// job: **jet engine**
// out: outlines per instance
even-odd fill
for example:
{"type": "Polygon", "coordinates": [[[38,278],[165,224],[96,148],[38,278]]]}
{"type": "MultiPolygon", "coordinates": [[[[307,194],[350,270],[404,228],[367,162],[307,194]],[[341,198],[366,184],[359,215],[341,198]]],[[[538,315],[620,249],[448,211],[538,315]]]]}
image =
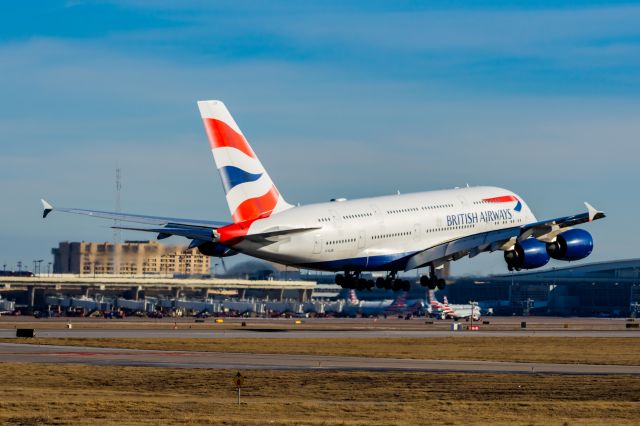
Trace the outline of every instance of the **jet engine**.
{"type": "Polygon", "coordinates": [[[591,234],[582,229],[571,229],[558,235],[557,236],[555,241],[546,245],[546,250],[550,257],[559,260],[569,261],[582,259],[588,256],[593,251],[593,240],[591,234]]]}
{"type": "Polygon", "coordinates": [[[237,252],[226,246],[218,243],[208,241],[197,246],[200,253],[207,256],[216,257],[226,257],[235,255],[237,252]]]}
{"type": "Polygon", "coordinates": [[[531,269],[542,267],[548,263],[550,259],[545,243],[533,238],[529,238],[527,239],[516,243],[512,250],[504,252],[504,257],[510,271],[512,270],[531,269]]]}

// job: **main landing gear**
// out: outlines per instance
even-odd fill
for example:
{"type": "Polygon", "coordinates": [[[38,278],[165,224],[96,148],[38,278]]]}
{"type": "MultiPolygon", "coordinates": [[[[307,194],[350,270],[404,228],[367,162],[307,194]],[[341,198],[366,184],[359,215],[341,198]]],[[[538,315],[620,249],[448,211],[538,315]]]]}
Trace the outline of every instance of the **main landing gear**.
{"type": "Polygon", "coordinates": [[[336,274],[335,279],[336,284],[344,288],[360,290],[369,289],[373,288],[374,284],[373,280],[367,280],[360,277],[360,272],[354,272],[346,271],[344,275],[342,274],[336,274]]]}
{"type": "Polygon", "coordinates": [[[428,287],[430,290],[434,290],[436,287],[440,290],[444,290],[446,283],[444,279],[438,278],[435,272],[435,269],[432,265],[430,268],[430,274],[421,276],[420,280],[420,284],[424,287],[428,287]]]}
{"type": "Polygon", "coordinates": [[[379,277],[374,281],[365,279],[360,277],[360,272],[354,272],[346,271],[345,274],[336,274],[335,283],[344,288],[360,290],[366,289],[371,290],[374,286],[378,288],[396,291],[410,291],[410,282],[396,277],[397,271],[390,272],[385,278],[379,277]]]}

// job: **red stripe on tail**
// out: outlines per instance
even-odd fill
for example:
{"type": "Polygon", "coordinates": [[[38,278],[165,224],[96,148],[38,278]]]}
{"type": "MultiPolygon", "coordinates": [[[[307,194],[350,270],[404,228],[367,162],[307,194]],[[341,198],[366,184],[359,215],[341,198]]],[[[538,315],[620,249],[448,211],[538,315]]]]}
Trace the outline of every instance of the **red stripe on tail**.
{"type": "Polygon", "coordinates": [[[275,186],[272,186],[270,190],[265,194],[259,197],[246,200],[240,204],[232,215],[234,223],[237,223],[269,216],[276,206],[279,198],[279,194],[275,186]]]}
{"type": "Polygon", "coordinates": [[[225,147],[231,147],[239,150],[252,158],[256,158],[254,153],[244,137],[238,133],[225,123],[216,119],[204,118],[203,120],[211,149],[225,147]]]}

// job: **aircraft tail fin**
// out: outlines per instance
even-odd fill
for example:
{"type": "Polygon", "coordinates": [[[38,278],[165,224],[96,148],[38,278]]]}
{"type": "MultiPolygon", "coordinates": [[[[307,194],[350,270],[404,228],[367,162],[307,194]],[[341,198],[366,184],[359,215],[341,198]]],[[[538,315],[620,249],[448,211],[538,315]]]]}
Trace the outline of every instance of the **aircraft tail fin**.
{"type": "Polygon", "coordinates": [[[434,295],[434,290],[429,290],[428,293],[428,298],[430,305],[434,307],[438,307],[440,305],[434,295]]]}
{"type": "Polygon", "coordinates": [[[263,218],[292,207],[283,198],[226,107],[223,102],[216,100],[198,101],[198,105],[213,155],[216,166],[219,172],[226,195],[227,202],[235,224],[236,223],[263,218]]]}
{"type": "Polygon", "coordinates": [[[397,296],[393,302],[389,307],[389,310],[397,310],[402,309],[406,307],[406,303],[405,303],[407,295],[407,292],[403,292],[397,296]]]}

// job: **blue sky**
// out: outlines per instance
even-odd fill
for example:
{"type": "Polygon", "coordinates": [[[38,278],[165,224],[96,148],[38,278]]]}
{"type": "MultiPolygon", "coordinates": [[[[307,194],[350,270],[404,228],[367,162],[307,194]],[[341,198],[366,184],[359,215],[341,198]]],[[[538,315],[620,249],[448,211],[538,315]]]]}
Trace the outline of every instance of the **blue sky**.
{"type": "MultiPolygon", "coordinates": [[[[55,215],[43,223],[38,200],[42,196],[59,205],[113,210],[115,167],[123,173],[122,211],[218,219],[229,218],[222,189],[209,153],[195,103],[197,99],[223,98],[288,202],[305,204],[341,196],[349,198],[481,184],[505,186],[524,196],[540,219],[580,211],[585,200],[608,212],[608,219],[590,226],[597,247],[590,260],[638,257],[636,224],[640,119],[640,4],[625,2],[360,2],[124,1],[10,2],[0,15],[0,145],[0,191],[0,265],[50,258],[49,249],[61,240],[108,240],[113,237],[107,222],[55,215]]],[[[455,263],[454,273],[502,272],[505,266],[499,253],[455,263]]],[[[143,238],[142,234],[126,234],[125,238],[143,238]]]]}

